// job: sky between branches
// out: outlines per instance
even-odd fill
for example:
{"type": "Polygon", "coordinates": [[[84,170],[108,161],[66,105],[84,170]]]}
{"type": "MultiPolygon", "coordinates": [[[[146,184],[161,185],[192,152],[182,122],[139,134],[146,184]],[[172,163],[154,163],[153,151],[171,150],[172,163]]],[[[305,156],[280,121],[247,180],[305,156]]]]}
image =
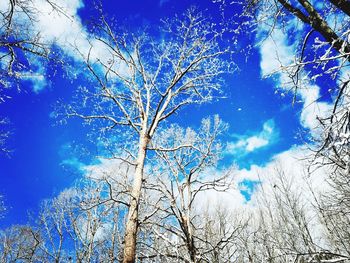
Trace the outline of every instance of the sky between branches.
{"type": "MultiPolygon", "coordinates": [[[[333,81],[323,82],[321,87],[311,83],[308,89],[300,91],[297,104],[291,106],[292,95],[281,87],[285,75],[279,74],[272,79],[261,78],[279,67],[278,59],[287,62],[293,58],[293,43],[289,43],[285,34],[281,31],[276,30],[273,39],[269,39],[252,49],[252,53],[247,59],[246,54],[237,54],[233,57],[239,69],[234,74],[226,76],[226,83],[223,89],[226,97],[213,103],[184,109],[181,113],[181,126],[199,127],[201,118],[216,114],[229,124],[229,130],[223,139],[227,144],[224,155],[224,165],[237,164],[236,188],[225,197],[228,204],[232,198],[237,205],[246,204],[253,194],[254,182],[268,177],[272,172],[272,167],[275,162],[295,172],[290,175],[297,178],[301,175],[296,168],[303,169],[301,164],[296,165],[296,159],[305,155],[305,140],[317,124],[316,117],[330,108],[326,91],[335,87],[333,81]]],[[[65,77],[61,68],[54,76],[38,62],[35,66],[35,73],[24,81],[22,92],[10,91],[11,99],[0,105],[1,115],[8,117],[11,121],[12,136],[9,141],[9,146],[14,150],[10,159],[0,158],[0,190],[9,209],[5,218],[0,221],[1,226],[27,222],[27,211],[37,211],[40,201],[58,194],[67,187],[71,186],[80,175],[93,167],[103,168],[112,165],[87,156],[82,157],[76,145],[82,145],[91,152],[95,152],[97,148],[86,139],[89,127],[82,127],[79,121],[71,121],[64,125],[58,125],[52,116],[53,106],[59,98],[68,103],[74,89],[83,84],[78,74],[74,79],[65,77]]],[[[51,7],[40,0],[33,0],[41,14],[35,24],[35,29],[41,32],[42,37],[48,40],[57,40],[57,48],[63,50],[63,56],[73,65],[79,67],[80,59],[76,54],[73,45],[79,46],[84,52],[88,51],[90,38],[88,27],[90,18],[98,15],[91,1],[84,0],[60,1],[68,15],[64,16],[52,12],[51,7]]],[[[145,26],[153,27],[159,24],[160,20],[182,12],[191,6],[195,5],[219,22],[221,18],[218,5],[209,0],[188,0],[184,1],[162,0],[135,0],[133,1],[103,1],[103,8],[107,17],[113,17],[130,30],[138,30],[145,26]]],[[[252,36],[240,39],[234,48],[239,50],[248,45],[254,45],[259,42],[267,29],[260,27],[252,36]]],[[[105,51],[96,45],[93,51],[94,56],[103,57],[105,51]]],[[[6,8],[6,1],[1,1],[0,10],[6,8]]],[[[178,122],[180,118],[174,117],[172,122],[178,122]]],[[[321,184],[320,177],[316,183],[321,184]]]]}

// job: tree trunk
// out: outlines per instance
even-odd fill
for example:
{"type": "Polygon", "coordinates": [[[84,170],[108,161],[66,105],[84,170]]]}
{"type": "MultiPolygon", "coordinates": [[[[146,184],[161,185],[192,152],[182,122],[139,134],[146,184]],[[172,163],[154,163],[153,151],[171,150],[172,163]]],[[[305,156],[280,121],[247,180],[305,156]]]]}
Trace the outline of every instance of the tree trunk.
{"type": "Polygon", "coordinates": [[[187,181],[187,188],[188,194],[187,192],[188,197],[187,204],[187,220],[186,224],[189,238],[189,245],[190,258],[192,263],[196,263],[197,261],[196,254],[196,248],[194,242],[192,225],[191,224],[191,205],[192,197],[190,176],[187,181]]]}
{"type": "MultiPolygon", "coordinates": [[[[350,46],[340,37],[337,34],[320,15],[313,6],[308,0],[298,0],[299,2],[305,9],[309,14],[309,24],[322,35],[329,44],[341,54],[346,53],[350,53],[350,46]]],[[[350,59],[349,57],[348,60],[350,59]]]]}
{"type": "MultiPolygon", "coordinates": [[[[288,1],[284,0],[277,0],[281,5],[304,23],[308,24],[322,35],[329,44],[340,54],[346,53],[346,54],[350,53],[350,48],[349,44],[340,37],[337,34],[328,24],[326,20],[324,20],[311,3],[307,0],[297,0],[305,9],[309,15],[308,16],[298,8],[291,5],[288,1]]],[[[331,2],[343,11],[347,13],[350,9],[350,6],[348,2],[341,0],[331,0],[331,2]]],[[[350,61],[350,56],[348,56],[347,60],[350,61]]]]}
{"type": "Polygon", "coordinates": [[[197,262],[196,249],[194,244],[194,240],[192,236],[190,238],[189,244],[189,248],[191,263],[195,263],[197,262]]]}
{"type": "Polygon", "coordinates": [[[139,202],[141,193],[143,178],[143,172],[146,155],[147,147],[149,140],[148,135],[144,134],[140,136],[139,149],[134,177],[133,185],[129,210],[127,219],[125,236],[124,243],[125,241],[124,248],[123,259],[123,263],[131,263],[135,262],[136,252],[136,241],[138,226],[138,216],[139,202]]]}

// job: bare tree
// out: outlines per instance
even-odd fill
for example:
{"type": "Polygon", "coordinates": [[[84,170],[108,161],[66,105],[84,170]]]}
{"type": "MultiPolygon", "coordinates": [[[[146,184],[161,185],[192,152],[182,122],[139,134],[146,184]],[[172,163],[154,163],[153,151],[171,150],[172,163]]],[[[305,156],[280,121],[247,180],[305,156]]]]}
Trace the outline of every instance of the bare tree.
{"type": "Polygon", "coordinates": [[[40,234],[33,228],[29,226],[12,226],[12,227],[0,233],[0,247],[1,257],[0,255],[1,262],[33,262],[38,259],[37,254],[41,240],[40,234]]]}
{"type": "Polygon", "coordinates": [[[283,83],[295,91],[295,99],[299,91],[320,78],[331,80],[336,87],[332,100],[333,106],[324,116],[318,118],[322,132],[315,137],[316,144],[315,155],[313,155],[313,163],[321,166],[330,165],[333,170],[328,175],[328,181],[331,191],[316,197],[317,212],[321,219],[319,224],[325,227],[325,236],[330,244],[329,249],[332,253],[323,253],[320,259],[320,252],[301,254],[297,257],[299,261],[314,262],[321,262],[333,257],[332,262],[345,262],[348,258],[349,253],[348,242],[349,236],[347,228],[349,220],[348,214],[349,208],[348,196],[349,190],[349,105],[349,75],[348,70],[350,59],[350,44],[349,40],[350,6],[349,1],[338,0],[318,1],[299,0],[295,1],[289,0],[279,0],[275,1],[263,0],[256,1],[238,1],[243,7],[243,15],[236,15],[244,18],[254,23],[245,23],[238,25],[239,29],[245,30],[252,26],[262,28],[264,32],[263,41],[278,31],[284,35],[289,47],[294,48],[294,58],[287,63],[280,59],[280,68],[276,72],[284,74],[291,83],[283,83]]]}
{"type": "Polygon", "coordinates": [[[140,225],[150,225],[149,230],[153,235],[155,241],[147,245],[152,249],[142,251],[142,258],[149,259],[160,257],[164,260],[179,259],[185,262],[213,262],[214,257],[230,260],[231,256],[230,248],[235,234],[236,228],[228,223],[229,218],[225,218],[223,211],[213,209],[212,213],[204,213],[206,199],[204,193],[223,192],[230,188],[233,177],[232,168],[216,173],[217,163],[220,158],[221,145],[217,139],[227,127],[217,116],[212,119],[204,119],[198,133],[189,128],[185,129],[173,124],[169,128],[158,131],[155,136],[150,146],[151,149],[156,150],[155,163],[150,169],[150,176],[146,177],[145,187],[149,192],[154,192],[154,199],[149,206],[154,207],[151,211],[148,206],[149,212],[145,219],[141,218],[140,225]],[[213,234],[212,229],[220,231],[213,234]],[[214,217],[219,222],[214,222],[214,217]]]}
{"type": "Polygon", "coordinates": [[[44,201],[37,219],[33,222],[31,226],[16,226],[0,231],[0,258],[1,262],[16,262],[18,261],[31,262],[116,262],[121,259],[122,252],[121,233],[119,233],[121,221],[120,209],[113,203],[105,202],[102,184],[89,179],[85,179],[77,186],[64,190],[58,197],[44,201]]]}
{"type": "Polygon", "coordinates": [[[349,95],[348,88],[350,80],[349,78],[345,82],[341,83],[339,93],[336,99],[331,113],[327,118],[319,119],[324,131],[321,138],[317,140],[320,146],[316,152],[315,163],[319,165],[331,165],[334,169],[333,178],[337,173],[340,177],[339,179],[331,178],[331,180],[336,180],[338,185],[340,181],[347,182],[344,175],[349,174],[350,169],[349,165],[350,155],[349,149],[350,137],[350,123],[349,100],[349,95]]]}
{"type": "MultiPolygon", "coordinates": [[[[248,229],[244,231],[241,239],[243,246],[247,251],[244,256],[248,262],[346,262],[350,259],[348,253],[343,249],[334,245],[328,233],[332,233],[333,238],[339,229],[346,228],[341,219],[337,223],[339,228],[333,228],[329,227],[336,221],[326,219],[327,210],[322,211],[312,204],[313,190],[306,187],[301,187],[295,179],[290,175],[280,166],[276,166],[273,174],[269,179],[265,178],[264,182],[259,188],[254,198],[257,206],[257,211],[252,213],[248,225],[248,229]]],[[[345,239],[339,239],[337,244],[341,243],[345,239]]],[[[304,186],[309,185],[305,178],[304,186]]],[[[320,198],[315,201],[320,202],[320,198]]]]}
{"type": "Polygon", "coordinates": [[[320,220],[322,223],[324,232],[332,251],[349,258],[350,256],[350,248],[349,244],[350,236],[350,232],[348,226],[350,222],[349,211],[350,213],[349,186],[349,177],[348,173],[341,171],[332,171],[328,177],[327,183],[330,190],[319,194],[314,194],[316,206],[320,220]]]}
{"type": "Polygon", "coordinates": [[[302,189],[296,190],[294,185],[292,179],[287,176],[281,167],[276,167],[275,179],[271,179],[273,182],[271,197],[268,192],[262,199],[263,205],[262,207],[266,207],[268,209],[260,212],[260,218],[261,222],[264,227],[263,232],[270,232],[269,239],[265,240],[264,244],[266,247],[270,246],[269,258],[272,260],[276,257],[282,257],[278,260],[282,262],[299,254],[311,254],[318,251],[318,247],[315,241],[311,225],[312,225],[312,212],[308,213],[308,207],[310,208],[308,201],[303,199],[302,189]]]}
{"type": "MultiPolygon", "coordinates": [[[[240,8],[243,12],[235,15],[238,32],[245,31],[249,33],[258,28],[258,37],[264,41],[270,37],[274,40],[273,35],[277,32],[284,35],[289,47],[293,49],[295,56],[289,60],[277,51],[277,55],[280,65],[271,75],[278,73],[284,74],[282,85],[293,90],[295,95],[293,101],[294,103],[299,93],[320,78],[327,79],[332,83],[336,82],[335,87],[327,87],[332,93],[333,109],[325,114],[325,116],[319,117],[319,122],[323,132],[321,136],[317,135],[314,139],[318,142],[316,152],[316,161],[322,165],[331,164],[337,169],[347,169],[348,158],[347,147],[347,140],[349,132],[349,79],[348,68],[350,60],[350,53],[349,30],[350,18],[349,13],[350,5],[348,1],[338,0],[319,1],[299,0],[295,1],[291,0],[251,0],[247,1],[234,1],[232,6],[240,8]]],[[[227,1],[219,1],[226,5],[226,10],[230,10],[227,1]]]]}
{"type": "MultiPolygon", "coordinates": [[[[346,262],[350,260],[348,243],[349,237],[347,210],[342,210],[343,203],[335,204],[332,200],[337,194],[325,196],[321,199],[315,199],[317,206],[312,206],[307,198],[309,194],[294,181],[282,168],[277,166],[271,178],[266,181],[266,176],[253,198],[253,204],[245,208],[232,210],[213,201],[213,193],[227,190],[232,179],[232,173],[227,174],[222,170],[222,176],[217,175],[211,168],[216,167],[217,155],[220,148],[213,138],[219,135],[223,127],[218,120],[212,122],[207,119],[203,123],[202,129],[197,133],[190,129],[184,130],[175,125],[163,130],[159,130],[150,145],[150,149],[158,148],[153,160],[157,160],[158,166],[147,167],[139,208],[139,225],[136,259],[141,262],[264,262],[277,263],[292,262],[305,263],[346,262]]],[[[99,171],[90,170],[89,177],[80,182],[77,186],[64,191],[56,198],[44,202],[38,219],[33,226],[15,226],[0,232],[0,260],[6,262],[18,261],[33,262],[117,262],[123,259],[123,242],[125,230],[126,211],[124,202],[128,199],[123,187],[118,191],[119,184],[124,186],[123,178],[127,179],[127,168],[120,172],[118,180],[114,176],[120,167],[120,162],[113,160],[117,165],[112,165],[109,170],[105,167],[99,171]]],[[[131,185],[129,181],[125,185],[131,185]]]]}
{"type": "Polygon", "coordinates": [[[130,135],[127,143],[131,144],[133,149],[125,149],[122,159],[135,166],[132,189],[131,188],[126,229],[123,262],[135,262],[136,242],[138,227],[140,197],[144,179],[144,167],[148,149],[157,128],[186,105],[193,104],[200,104],[211,101],[220,90],[221,84],[220,75],[229,72],[231,68],[231,64],[223,59],[229,53],[229,49],[221,47],[220,38],[223,34],[204,15],[193,10],[189,10],[181,17],[165,21],[159,32],[163,36],[162,40],[143,33],[136,35],[124,33],[117,35],[102,15],[100,24],[96,26],[96,38],[99,42],[111,55],[107,58],[100,58],[95,54],[93,45],[86,56],[81,53],[94,81],[94,88],[83,87],[80,100],[66,108],[69,117],[77,116],[90,123],[94,120],[99,120],[103,131],[110,131],[122,136],[126,134],[130,135]]]}
{"type": "Polygon", "coordinates": [[[45,241],[40,248],[45,252],[46,260],[58,262],[70,260],[76,262],[89,262],[93,261],[104,262],[116,262],[121,249],[121,245],[118,231],[120,222],[118,219],[119,214],[119,210],[114,203],[103,202],[104,193],[101,183],[87,179],[78,186],[67,190],[61,193],[59,197],[48,201],[43,207],[38,224],[42,232],[42,236],[45,241]]]}

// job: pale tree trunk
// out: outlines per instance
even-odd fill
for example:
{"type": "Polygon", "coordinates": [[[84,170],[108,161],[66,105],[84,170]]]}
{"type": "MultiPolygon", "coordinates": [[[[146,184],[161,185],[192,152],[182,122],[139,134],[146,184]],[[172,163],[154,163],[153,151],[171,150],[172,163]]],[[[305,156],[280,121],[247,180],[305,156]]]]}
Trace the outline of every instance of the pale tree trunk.
{"type": "Polygon", "coordinates": [[[138,226],[138,217],[139,203],[141,192],[143,177],[143,172],[146,155],[147,147],[149,141],[149,137],[145,134],[142,134],[140,138],[139,149],[134,177],[133,185],[130,204],[126,226],[124,243],[123,263],[130,263],[135,262],[136,250],[136,241],[138,226]]]}
{"type": "Polygon", "coordinates": [[[190,255],[191,261],[192,263],[196,263],[197,261],[196,252],[196,248],[194,242],[193,231],[191,223],[191,202],[192,198],[191,185],[190,179],[188,179],[187,184],[187,188],[188,194],[187,192],[188,197],[187,204],[187,222],[188,240],[188,248],[190,255]]]}
{"type": "Polygon", "coordinates": [[[100,88],[90,92],[82,91],[82,99],[91,101],[99,106],[90,114],[85,114],[86,106],[67,107],[64,112],[70,117],[79,117],[86,121],[93,120],[102,120],[110,122],[107,127],[127,126],[139,136],[138,152],[136,160],[132,189],[127,192],[131,194],[128,206],[128,214],[126,220],[122,263],[135,262],[136,256],[136,240],[139,223],[139,206],[144,174],[144,169],[147,147],[160,122],[168,118],[189,104],[200,104],[211,100],[216,93],[221,87],[221,82],[216,77],[231,71],[231,62],[219,59],[230,53],[230,49],[221,47],[218,35],[207,19],[194,9],[190,9],[182,16],[184,20],[176,18],[172,24],[170,33],[167,25],[160,29],[160,33],[168,35],[168,43],[160,42],[150,48],[149,41],[153,42],[147,34],[137,37],[126,34],[115,34],[101,12],[101,25],[96,28],[102,35],[96,40],[111,51],[110,63],[105,63],[103,59],[92,56],[94,49],[92,44],[88,53],[82,52],[77,46],[77,51],[82,57],[88,69],[100,88]],[[121,60],[130,70],[127,77],[117,70],[112,70],[121,60]],[[103,98],[111,109],[111,114],[105,112],[100,106],[99,101],[91,98],[103,98]],[[114,89],[116,79],[125,86],[125,89],[114,89]],[[169,69],[168,62],[169,60],[174,66],[169,69]]]}

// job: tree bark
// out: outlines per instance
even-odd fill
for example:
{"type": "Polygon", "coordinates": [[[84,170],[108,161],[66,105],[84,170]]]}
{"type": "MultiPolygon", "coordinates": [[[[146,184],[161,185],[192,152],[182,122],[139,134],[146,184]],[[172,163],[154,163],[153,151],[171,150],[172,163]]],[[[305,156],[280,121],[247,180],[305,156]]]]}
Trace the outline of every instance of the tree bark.
{"type": "Polygon", "coordinates": [[[136,254],[136,241],[138,226],[138,218],[139,204],[142,186],[144,165],[146,156],[147,146],[149,141],[149,137],[145,134],[140,135],[139,149],[134,177],[133,185],[129,210],[127,219],[125,236],[124,243],[125,241],[124,248],[123,259],[123,263],[131,263],[135,262],[136,254]]]}
{"type": "MultiPolygon", "coordinates": [[[[350,53],[350,47],[348,43],[347,43],[340,37],[337,34],[327,23],[316,10],[308,0],[298,0],[299,3],[304,7],[308,14],[307,16],[299,9],[297,7],[293,7],[288,1],[284,0],[278,0],[279,3],[290,12],[297,17],[303,22],[308,24],[322,35],[329,44],[340,54],[346,53],[346,54],[350,53]]],[[[346,12],[346,7],[349,7],[349,3],[344,2],[340,0],[335,0],[331,2],[343,11],[346,12]]],[[[347,60],[350,61],[350,57],[348,56],[347,60]]]]}
{"type": "Polygon", "coordinates": [[[347,0],[330,0],[330,2],[341,10],[349,16],[350,16],[350,2],[347,0]]]}
{"type": "Polygon", "coordinates": [[[315,9],[308,0],[298,0],[300,4],[304,7],[309,14],[310,25],[322,35],[329,44],[333,46],[341,55],[343,52],[348,53],[350,52],[350,48],[348,44],[337,35],[336,33],[327,23],[315,9]]]}

